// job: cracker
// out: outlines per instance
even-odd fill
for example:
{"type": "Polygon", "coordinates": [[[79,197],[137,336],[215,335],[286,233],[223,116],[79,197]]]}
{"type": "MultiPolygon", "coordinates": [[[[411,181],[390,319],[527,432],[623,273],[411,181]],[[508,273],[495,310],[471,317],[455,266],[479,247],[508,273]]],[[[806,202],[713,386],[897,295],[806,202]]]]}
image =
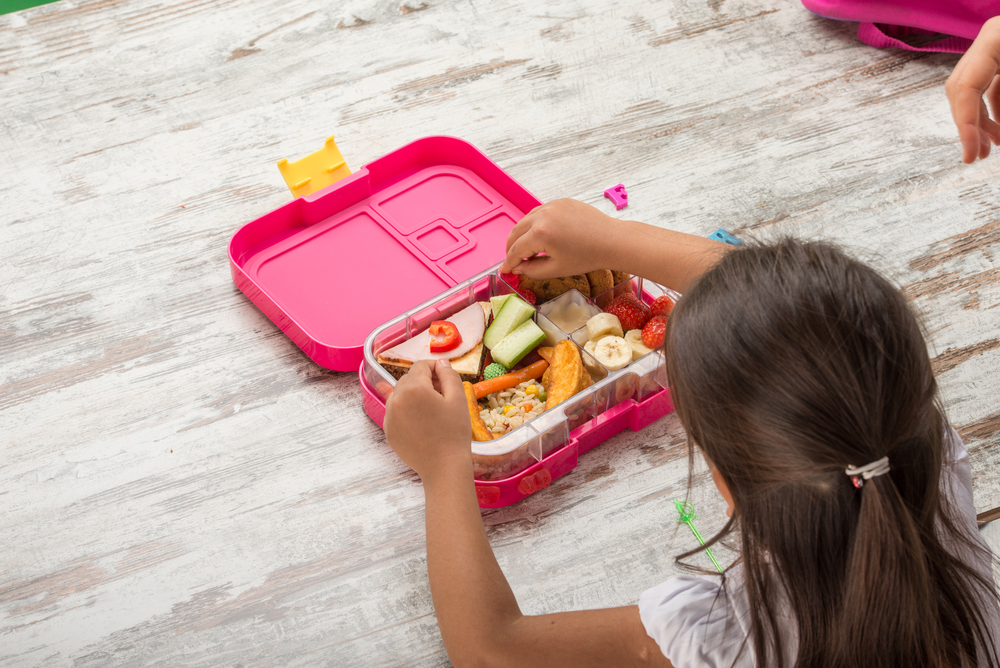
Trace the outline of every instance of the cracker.
{"type": "Polygon", "coordinates": [[[571,339],[565,339],[557,344],[554,349],[552,363],[549,368],[549,378],[547,391],[546,410],[550,409],[576,394],[580,389],[582,375],[586,374],[578,348],[571,339]]]}
{"type": "Polygon", "coordinates": [[[472,429],[472,435],[473,441],[486,441],[491,440],[495,437],[482,419],[480,412],[480,407],[476,396],[476,392],[472,384],[468,382],[462,382],[467,400],[472,429]]]}

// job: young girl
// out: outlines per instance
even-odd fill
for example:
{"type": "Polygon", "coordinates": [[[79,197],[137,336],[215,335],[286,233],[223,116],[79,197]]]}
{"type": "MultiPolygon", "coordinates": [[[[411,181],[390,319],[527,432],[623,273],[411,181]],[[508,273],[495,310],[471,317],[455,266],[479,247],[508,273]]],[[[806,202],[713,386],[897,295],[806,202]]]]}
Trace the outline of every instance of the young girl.
{"type": "Polygon", "coordinates": [[[638,606],[535,616],[522,615],[486,539],[474,491],[468,414],[459,376],[442,362],[415,365],[389,398],[384,428],[391,447],[421,476],[425,488],[428,567],[433,600],[446,649],[455,665],[540,666],[950,666],[999,666],[1000,617],[988,550],[976,531],[968,456],[956,433],[945,423],[921,330],[901,294],[873,271],[826,244],[789,241],[734,250],[717,242],[608,217],[583,203],[562,199],[535,209],[511,230],[504,269],[537,278],[575,274],[612,266],[684,292],[669,320],[665,347],[670,385],[680,422],[708,462],[731,519],[719,537],[738,529],[741,558],[722,576],[677,577],[640,595],[638,606]]]}

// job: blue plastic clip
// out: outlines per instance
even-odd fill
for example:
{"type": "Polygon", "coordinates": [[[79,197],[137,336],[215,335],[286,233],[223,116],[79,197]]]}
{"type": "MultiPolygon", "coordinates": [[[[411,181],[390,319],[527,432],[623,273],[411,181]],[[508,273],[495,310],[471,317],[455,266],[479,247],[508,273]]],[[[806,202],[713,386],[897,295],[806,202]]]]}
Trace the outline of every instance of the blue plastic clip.
{"type": "Polygon", "coordinates": [[[739,246],[743,244],[742,240],[728,233],[724,228],[721,228],[708,236],[708,238],[714,239],[734,246],[739,246]]]}

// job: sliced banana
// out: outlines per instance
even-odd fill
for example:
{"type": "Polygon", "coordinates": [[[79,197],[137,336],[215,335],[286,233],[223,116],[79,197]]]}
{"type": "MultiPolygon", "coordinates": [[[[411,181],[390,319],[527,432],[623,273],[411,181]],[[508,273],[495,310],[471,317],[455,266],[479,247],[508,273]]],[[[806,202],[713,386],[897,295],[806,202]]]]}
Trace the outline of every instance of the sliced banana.
{"type": "Polygon", "coordinates": [[[632,362],[632,348],[628,342],[623,338],[619,336],[606,336],[598,341],[594,348],[593,356],[610,371],[614,371],[622,368],[632,362]]]}
{"type": "Polygon", "coordinates": [[[603,337],[608,336],[623,337],[623,330],[621,324],[617,316],[609,313],[600,313],[590,318],[586,324],[588,338],[592,341],[600,341],[603,337]]]}
{"type": "Polygon", "coordinates": [[[597,342],[593,340],[589,340],[584,346],[585,351],[589,353],[591,356],[595,356],[595,350],[597,342]]]}
{"type": "Polygon", "coordinates": [[[635,329],[627,332],[624,337],[632,349],[632,361],[635,361],[646,354],[653,351],[645,345],[642,339],[642,333],[640,329],[635,329]]]}

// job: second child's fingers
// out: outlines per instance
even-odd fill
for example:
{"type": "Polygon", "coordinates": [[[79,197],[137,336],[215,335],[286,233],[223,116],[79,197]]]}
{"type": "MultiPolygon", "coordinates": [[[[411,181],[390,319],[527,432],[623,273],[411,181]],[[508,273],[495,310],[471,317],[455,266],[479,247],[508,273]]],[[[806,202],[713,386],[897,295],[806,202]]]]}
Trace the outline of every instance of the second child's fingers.
{"type": "Polygon", "coordinates": [[[974,162],[980,151],[981,140],[979,118],[980,107],[982,103],[980,95],[976,90],[969,88],[963,88],[948,97],[951,103],[953,119],[956,125],[963,150],[963,162],[968,163],[974,162]]]}
{"type": "Polygon", "coordinates": [[[1000,118],[1000,75],[994,77],[992,82],[986,93],[986,97],[989,103],[989,107],[992,113],[993,118],[1000,118]]]}
{"type": "Polygon", "coordinates": [[[980,115],[984,106],[982,100],[983,96],[991,87],[1000,69],[1000,19],[991,19],[983,28],[970,49],[961,59],[948,79],[945,86],[953,119],[958,130],[963,149],[963,162],[972,163],[982,152],[982,145],[980,115]]]}
{"type": "Polygon", "coordinates": [[[981,105],[980,120],[980,127],[993,143],[1000,145],[1000,124],[988,115],[985,101],[981,105]]]}

